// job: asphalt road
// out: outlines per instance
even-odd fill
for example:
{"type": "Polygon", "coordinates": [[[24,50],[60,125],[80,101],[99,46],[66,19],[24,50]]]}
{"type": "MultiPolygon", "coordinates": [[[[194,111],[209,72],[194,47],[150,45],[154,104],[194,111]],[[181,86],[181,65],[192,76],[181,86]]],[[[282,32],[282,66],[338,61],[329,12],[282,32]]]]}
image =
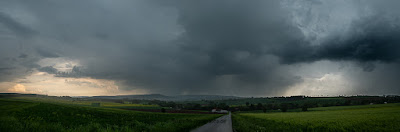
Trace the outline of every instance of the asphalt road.
{"type": "Polygon", "coordinates": [[[230,115],[226,115],[218,118],[202,126],[191,131],[192,132],[233,132],[232,127],[231,113],[228,114],[230,115]]]}

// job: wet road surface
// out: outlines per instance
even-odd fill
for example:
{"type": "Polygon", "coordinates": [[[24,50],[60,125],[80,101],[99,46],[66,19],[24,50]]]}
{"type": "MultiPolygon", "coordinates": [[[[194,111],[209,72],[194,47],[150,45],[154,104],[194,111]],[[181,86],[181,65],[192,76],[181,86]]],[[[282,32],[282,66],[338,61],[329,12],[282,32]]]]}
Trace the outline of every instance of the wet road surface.
{"type": "Polygon", "coordinates": [[[192,132],[233,132],[232,130],[232,126],[231,113],[228,113],[230,114],[218,118],[202,126],[191,131],[192,132]]]}

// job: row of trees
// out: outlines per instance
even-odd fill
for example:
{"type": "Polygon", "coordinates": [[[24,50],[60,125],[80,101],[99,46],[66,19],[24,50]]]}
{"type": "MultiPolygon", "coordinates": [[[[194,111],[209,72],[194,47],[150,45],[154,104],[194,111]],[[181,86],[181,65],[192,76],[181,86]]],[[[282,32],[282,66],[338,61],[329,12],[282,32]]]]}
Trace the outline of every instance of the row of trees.
{"type": "Polygon", "coordinates": [[[289,101],[281,100],[281,102],[277,102],[264,104],[261,103],[253,104],[246,102],[246,106],[239,106],[233,109],[234,110],[247,111],[258,110],[262,110],[265,112],[269,110],[280,110],[283,112],[285,112],[290,109],[300,109],[307,112],[308,108],[318,107],[341,106],[358,105],[377,104],[392,103],[396,103],[400,102],[400,97],[398,96],[389,97],[371,96],[367,96],[363,97],[357,97],[335,98],[330,99],[326,98],[319,98],[306,100],[289,101]]]}
{"type": "Polygon", "coordinates": [[[266,112],[272,110],[282,110],[280,111],[285,112],[289,109],[296,109],[300,108],[304,111],[307,111],[308,109],[311,105],[306,103],[306,104],[288,103],[274,103],[264,104],[260,103],[256,104],[251,104],[247,102],[246,105],[247,106],[239,106],[231,108],[231,110],[236,111],[248,111],[261,110],[264,112],[266,112]]]}
{"type": "Polygon", "coordinates": [[[266,100],[266,103],[254,103],[246,102],[245,105],[230,106],[222,101],[204,101],[197,103],[191,103],[167,101],[153,100],[143,100],[121,99],[100,99],[106,101],[112,101],[118,103],[124,103],[128,102],[137,104],[142,103],[158,105],[162,107],[168,107],[177,109],[196,110],[204,110],[208,111],[212,109],[224,109],[232,111],[246,111],[261,110],[265,112],[273,110],[281,110],[283,113],[291,109],[301,109],[302,111],[306,111],[310,108],[317,107],[340,106],[357,105],[374,104],[393,103],[400,102],[400,96],[390,96],[386,97],[376,96],[367,96],[365,97],[348,97],[326,98],[311,98],[295,99],[275,98],[270,100],[266,100]]]}

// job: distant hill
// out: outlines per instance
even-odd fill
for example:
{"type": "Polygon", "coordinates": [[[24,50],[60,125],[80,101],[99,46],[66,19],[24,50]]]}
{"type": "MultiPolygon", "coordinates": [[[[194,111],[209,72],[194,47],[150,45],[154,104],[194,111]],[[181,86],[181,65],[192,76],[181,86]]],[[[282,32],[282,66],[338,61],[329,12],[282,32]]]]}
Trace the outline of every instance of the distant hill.
{"type": "Polygon", "coordinates": [[[238,99],[242,97],[233,96],[229,96],[213,95],[180,95],[178,96],[174,96],[174,98],[178,101],[191,101],[208,100],[221,100],[234,99],[238,99]]]}
{"type": "MultiPolygon", "coordinates": [[[[126,95],[106,96],[73,96],[72,98],[80,98],[95,99],[128,99],[147,100],[152,100],[171,101],[192,101],[211,100],[219,100],[238,99],[243,97],[230,96],[214,95],[186,95],[168,96],[160,94],[145,94],[143,95],[126,95]]],[[[31,96],[38,97],[40,96],[45,97],[43,96],[50,97],[62,97],[60,96],[51,96],[36,94],[31,94],[11,93],[0,93],[0,98],[3,97],[22,97],[31,96]]],[[[67,97],[71,98],[68,96],[61,96],[63,97],[67,97]]]]}
{"type": "Polygon", "coordinates": [[[168,96],[160,94],[147,94],[145,95],[126,95],[108,96],[94,96],[89,98],[96,98],[115,99],[121,99],[125,98],[130,99],[151,100],[174,101],[191,101],[210,100],[220,100],[233,99],[237,99],[241,97],[231,96],[212,95],[184,95],[172,96],[168,96]]]}

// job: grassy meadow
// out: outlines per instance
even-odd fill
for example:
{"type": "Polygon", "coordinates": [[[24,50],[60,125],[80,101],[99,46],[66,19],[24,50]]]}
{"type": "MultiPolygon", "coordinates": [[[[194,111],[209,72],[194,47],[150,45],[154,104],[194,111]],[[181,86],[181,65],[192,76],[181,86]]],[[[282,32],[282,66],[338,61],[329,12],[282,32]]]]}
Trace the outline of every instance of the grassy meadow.
{"type": "MultiPolygon", "coordinates": [[[[169,131],[173,132],[178,131],[188,131],[204,124],[220,116],[215,114],[179,114],[142,112],[117,109],[113,108],[97,107],[84,106],[66,103],[39,101],[16,99],[4,99],[0,99],[0,132],[23,131],[38,131],[42,132],[47,131],[153,131],[164,131],[162,132],[169,131]]],[[[114,107],[114,104],[103,104],[106,106],[114,107]]]]}
{"type": "Polygon", "coordinates": [[[342,106],[324,107],[312,108],[305,112],[283,112],[261,113],[239,113],[233,114],[233,128],[239,132],[269,131],[400,131],[400,104],[380,104],[372,105],[350,106],[342,106]]]}

